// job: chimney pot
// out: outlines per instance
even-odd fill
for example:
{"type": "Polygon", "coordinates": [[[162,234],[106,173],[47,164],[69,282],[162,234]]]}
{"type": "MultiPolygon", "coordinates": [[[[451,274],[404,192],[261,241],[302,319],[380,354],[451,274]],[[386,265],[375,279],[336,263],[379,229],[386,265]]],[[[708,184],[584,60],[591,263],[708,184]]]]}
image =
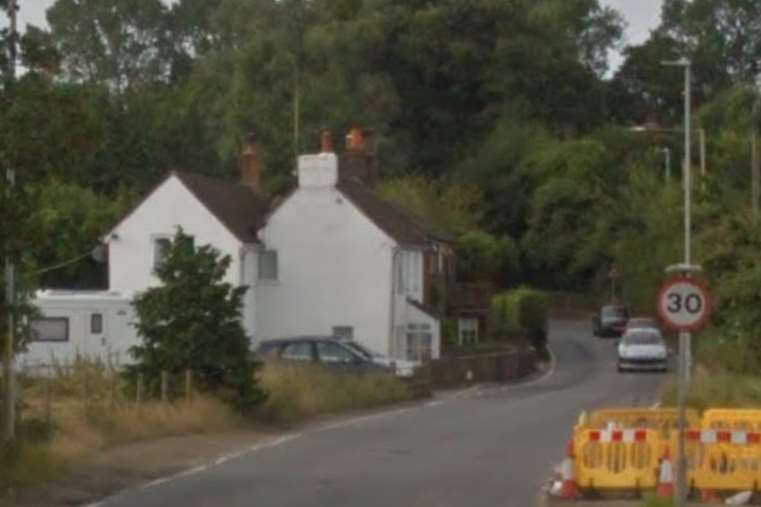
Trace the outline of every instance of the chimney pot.
{"type": "Polygon", "coordinates": [[[366,150],[365,144],[364,133],[362,129],[357,126],[353,126],[349,131],[346,137],[347,151],[355,153],[364,153],[366,150]]]}
{"type": "Polygon", "coordinates": [[[323,129],[321,133],[321,153],[333,153],[334,149],[333,148],[333,142],[332,133],[327,129],[323,129]]]}
{"type": "Polygon", "coordinates": [[[248,186],[258,192],[260,189],[260,165],[257,152],[257,137],[255,132],[251,131],[246,136],[243,148],[239,159],[240,179],[240,183],[248,186]]]}

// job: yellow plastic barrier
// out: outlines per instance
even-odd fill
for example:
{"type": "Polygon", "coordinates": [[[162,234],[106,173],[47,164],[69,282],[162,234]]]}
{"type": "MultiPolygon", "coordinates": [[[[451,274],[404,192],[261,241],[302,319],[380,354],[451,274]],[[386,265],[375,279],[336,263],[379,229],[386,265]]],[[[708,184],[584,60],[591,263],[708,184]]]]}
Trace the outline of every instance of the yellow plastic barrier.
{"type": "MultiPolygon", "coordinates": [[[[693,487],[701,490],[732,491],[757,490],[761,480],[761,433],[754,432],[708,429],[710,430],[688,430],[686,437],[686,451],[688,462],[688,479],[693,487]]],[[[676,435],[671,444],[676,450],[676,435]]]]}
{"type": "Polygon", "coordinates": [[[574,430],[575,473],[578,486],[582,488],[597,489],[647,489],[655,487],[659,460],[656,452],[660,446],[660,436],[658,430],[644,429],[594,429],[579,427],[574,430]]]}
{"type": "MultiPolygon", "coordinates": [[[[573,443],[575,454],[574,464],[577,482],[581,488],[634,490],[656,488],[661,459],[668,448],[674,469],[678,465],[676,457],[677,448],[676,413],[673,409],[650,410],[646,409],[607,409],[581,414],[574,430],[573,443]]],[[[706,411],[700,419],[695,411],[688,411],[688,429],[685,436],[688,481],[693,488],[711,491],[758,491],[761,487],[761,410],[737,409],[712,409],[706,411]]]]}
{"type": "Polygon", "coordinates": [[[761,410],[751,409],[709,409],[704,412],[702,422],[702,427],[706,429],[727,430],[761,431],[761,410]]]}
{"type": "MultiPolygon", "coordinates": [[[[675,409],[643,409],[606,409],[590,412],[587,416],[585,422],[587,427],[598,428],[616,427],[627,428],[642,428],[658,430],[664,439],[668,439],[677,424],[677,413],[675,409]]],[[[693,410],[687,410],[687,417],[688,427],[698,427],[700,420],[697,412],[693,410]]]]}

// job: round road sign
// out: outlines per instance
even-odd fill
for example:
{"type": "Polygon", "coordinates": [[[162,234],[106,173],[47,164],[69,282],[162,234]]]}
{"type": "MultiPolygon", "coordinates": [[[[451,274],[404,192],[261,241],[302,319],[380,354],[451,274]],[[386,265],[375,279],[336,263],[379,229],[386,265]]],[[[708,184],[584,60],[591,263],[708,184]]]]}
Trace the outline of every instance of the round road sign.
{"type": "Polygon", "coordinates": [[[703,284],[691,278],[683,277],[677,277],[669,280],[663,285],[657,296],[657,311],[664,324],[673,329],[680,331],[696,331],[702,327],[708,319],[712,309],[709,293],[703,284]]]}

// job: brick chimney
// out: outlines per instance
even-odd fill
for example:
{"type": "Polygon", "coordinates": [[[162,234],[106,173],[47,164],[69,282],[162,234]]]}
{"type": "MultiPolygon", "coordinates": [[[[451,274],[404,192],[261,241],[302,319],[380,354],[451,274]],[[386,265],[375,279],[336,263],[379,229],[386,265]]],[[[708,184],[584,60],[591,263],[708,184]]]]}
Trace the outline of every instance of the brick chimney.
{"type": "Polygon", "coordinates": [[[254,191],[259,192],[260,188],[260,174],[261,170],[257,152],[257,145],[256,134],[252,131],[247,134],[239,159],[240,179],[240,183],[251,187],[254,191]]]}
{"type": "Polygon", "coordinates": [[[369,133],[358,125],[353,125],[345,136],[346,144],[345,150],[341,155],[339,159],[339,179],[360,181],[368,185],[373,186],[377,181],[377,170],[374,157],[368,153],[366,139],[369,133]]]}
{"type": "Polygon", "coordinates": [[[334,153],[333,144],[333,140],[332,133],[327,129],[323,129],[321,133],[321,153],[334,153]]]}

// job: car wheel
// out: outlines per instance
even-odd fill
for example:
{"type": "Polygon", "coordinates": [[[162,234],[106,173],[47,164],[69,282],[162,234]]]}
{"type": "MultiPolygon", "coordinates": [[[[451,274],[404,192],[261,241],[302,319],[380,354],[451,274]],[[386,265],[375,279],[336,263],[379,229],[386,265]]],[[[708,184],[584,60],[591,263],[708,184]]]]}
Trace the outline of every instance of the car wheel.
{"type": "Polygon", "coordinates": [[[617,369],[619,373],[622,373],[626,370],[619,364],[617,367],[617,369]]]}

